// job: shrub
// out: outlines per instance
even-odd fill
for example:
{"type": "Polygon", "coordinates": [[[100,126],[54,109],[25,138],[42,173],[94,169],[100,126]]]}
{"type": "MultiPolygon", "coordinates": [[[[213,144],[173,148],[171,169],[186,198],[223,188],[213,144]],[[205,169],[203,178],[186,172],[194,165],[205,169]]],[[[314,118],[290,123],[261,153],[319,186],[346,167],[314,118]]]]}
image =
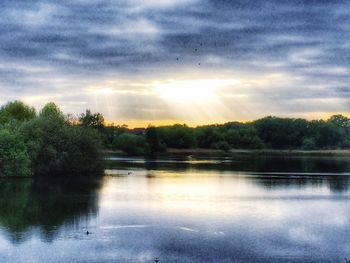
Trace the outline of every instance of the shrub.
{"type": "Polygon", "coordinates": [[[125,134],[120,135],[116,140],[115,144],[116,148],[121,150],[128,154],[137,155],[145,154],[147,150],[146,142],[144,137],[139,135],[129,134],[125,133],[125,134]]]}
{"type": "Polygon", "coordinates": [[[218,149],[226,151],[230,150],[231,146],[225,141],[218,141],[220,142],[213,143],[210,148],[214,149],[218,149]]]}
{"type": "Polygon", "coordinates": [[[314,150],[318,147],[316,147],[316,143],[314,138],[309,138],[307,137],[303,139],[302,145],[302,149],[305,150],[314,150]]]}
{"type": "Polygon", "coordinates": [[[19,101],[13,101],[15,102],[10,102],[0,108],[0,124],[3,124],[8,123],[11,121],[20,121],[20,122],[32,119],[36,117],[36,112],[34,108],[30,107],[19,101]]]}
{"type": "Polygon", "coordinates": [[[31,171],[30,160],[28,155],[26,146],[20,136],[14,133],[2,128],[0,131],[0,176],[18,176],[22,177],[31,175],[31,171]]]}
{"type": "Polygon", "coordinates": [[[50,104],[48,108],[44,109],[39,117],[23,124],[20,130],[27,145],[29,155],[31,159],[33,172],[38,175],[85,175],[91,173],[100,171],[102,168],[102,158],[100,157],[101,147],[101,140],[98,132],[91,128],[75,126],[65,123],[60,111],[56,109],[54,105],[50,104]]]}

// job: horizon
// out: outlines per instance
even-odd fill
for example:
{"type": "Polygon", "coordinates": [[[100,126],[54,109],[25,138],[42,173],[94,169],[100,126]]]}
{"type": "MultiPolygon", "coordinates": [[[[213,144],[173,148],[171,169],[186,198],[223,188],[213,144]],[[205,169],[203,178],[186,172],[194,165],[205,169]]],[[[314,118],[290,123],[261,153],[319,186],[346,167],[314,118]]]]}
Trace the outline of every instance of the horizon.
{"type": "MultiPolygon", "coordinates": [[[[259,118],[247,120],[239,120],[235,119],[218,122],[205,123],[195,122],[183,122],[180,120],[168,120],[148,121],[146,120],[142,122],[130,120],[126,122],[118,121],[119,120],[113,121],[104,118],[104,123],[106,127],[126,126],[129,129],[142,128],[146,128],[152,126],[156,127],[160,127],[178,125],[185,125],[192,128],[201,127],[199,126],[221,125],[233,122],[246,123],[253,122],[256,120],[267,117],[285,118],[300,119],[304,119],[309,121],[316,120],[328,120],[331,116],[338,115],[342,115],[350,119],[350,115],[339,112],[334,112],[324,116],[320,118],[306,118],[295,116],[270,115],[263,116],[259,118]]],[[[78,113],[66,112],[62,112],[66,115],[70,115],[77,118],[87,110],[91,109],[86,109],[83,111],[78,113]]],[[[38,108],[32,105],[28,105],[29,107],[33,107],[38,115],[39,111],[40,113],[41,108],[38,108]]],[[[4,106],[9,103],[20,100],[13,100],[15,101],[10,101],[3,104],[0,104],[0,108],[4,106]]],[[[61,109],[59,104],[54,103],[61,109]]],[[[43,104],[51,103],[49,101],[43,104]]],[[[101,113],[99,112],[91,112],[94,113],[101,113]]]]}
{"type": "Polygon", "coordinates": [[[346,41],[349,37],[346,23],[350,18],[346,11],[350,9],[350,4],[343,1],[290,1],[286,3],[275,0],[262,1],[186,0],[128,0],[51,1],[41,0],[34,2],[20,1],[2,1],[0,25],[1,34],[0,59],[0,105],[18,99],[39,109],[47,102],[55,101],[65,113],[79,114],[86,109],[102,113],[108,122],[123,123],[135,127],[149,123],[157,125],[176,123],[195,125],[227,122],[232,120],[247,121],[261,118],[269,115],[310,119],[325,119],[337,112],[350,117],[350,89],[348,84],[350,79],[350,61],[345,54],[349,54],[350,48],[346,41]]]}
{"type": "Polygon", "coordinates": [[[127,123],[115,121],[105,121],[106,126],[121,126],[126,125],[129,129],[142,128],[146,128],[150,126],[161,127],[166,126],[181,125],[185,125],[192,128],[201,127],[199,126],[221,125],[233,122],[246,123],[253,122],[256,120],[267,117],[287,118],[298,119],[304,119],[309,121],[318,120],[324,120],[324,121],[328,120],[331,116],[336,115],[342,115],[350,119],[350,114],[336,113],[328,113],[330,114],[320,118],[308,118],[288,116],[274,115],[267,115],[260,118],[248,120],[228,120],[220,122],[202,123],[188,123],[175,120],[171,120],[151,122],[146,121],[142,122],[136,121],[137,122],[129,121],[127,123]]]}

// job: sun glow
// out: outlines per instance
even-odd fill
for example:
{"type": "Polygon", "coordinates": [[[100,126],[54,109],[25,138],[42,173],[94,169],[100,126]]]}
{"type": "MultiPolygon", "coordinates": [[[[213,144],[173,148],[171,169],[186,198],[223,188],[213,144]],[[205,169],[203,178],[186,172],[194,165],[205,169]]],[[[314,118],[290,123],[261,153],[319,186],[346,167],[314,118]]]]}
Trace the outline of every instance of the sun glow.
{"type": "Polygon", "coordinates": [[[199,80],[183,80],[169,81],[164,83],[160,83],[155,86],[155,93],[159,95],[163,99],[173,102],[179,103],[184,102],[194,102],[207,103],[212,101],[216,99],[220,89],[230,85],[238,84],[239,81],[232,79],[201,79],[199,80]]]}
{"type": "Polygon", "coordinates": [[[249,115],[263,112],[265,109],[253,100],[256,92],[262,92],[263,88],[267,86],[272,90],[281,91],[280,84],[290,86],[295,80],[283,72],[271,74],[265,74],[253,76],[242,73],[233,72],[218,74],[208,71],[197,74],[189,72],[178,73],[176,77],[172,75],[143,78],[134,77],[123,79],[109,78],[89,85],[84,90],[92,105],[91,110],[104,114],[105,118],[109,123],[126,124],[130,127],[145,127],[149,125],[170,125],[174,123],[185,123],[191,126],[202,125],[212,123],[222,123],[232,120],[245,120],[250,119],[249,115]]]}

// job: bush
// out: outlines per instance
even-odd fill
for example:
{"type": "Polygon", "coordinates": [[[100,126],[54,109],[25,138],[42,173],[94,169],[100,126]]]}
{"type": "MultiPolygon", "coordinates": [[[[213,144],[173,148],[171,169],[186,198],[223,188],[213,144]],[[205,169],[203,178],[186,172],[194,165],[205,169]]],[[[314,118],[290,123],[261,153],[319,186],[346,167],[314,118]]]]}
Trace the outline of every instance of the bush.
{"type": "Polygon", "coordinates": [[[159,133],[160,140],[165,143],[167,147],[172,148],[188,148],[195,147],[196,145],[196,139],[192,128],[187,127],[186,125],[182,125],[176,124],[177,125],[170,126],[166,126],[157,128],[157,129],[159,133]]]}
{"type": "Polygon", "coordinates": [[[216,143],[220,141],[224,141],[224,134],[220,131],[219,127],[213,126],[203,126],[205,127],[200,127],[196,129],[196,135],[197,139],[198,147],[203,148],[210,148],[216,143]]]}
{"type": "Polygon", "coordinates": [[[121,135],[116,139],[115,146],[116,148],[121,150],[128,154],[133,155],[141,155],[147,153],[147,149],[146,142],[144,137],[139,135],[129,134],[126,133],[121,135]]]}
{"type": "Polygon", "coordinates": [[[348,139],[343,142],[343,147],[346,148],[350,148],[350,139],[348,139]]]}
{"type": "Polygon", "coordinates": [[[0,124],[3,124],[8,123],[12,121],[20,121],[20,122],[32,119],[36,117],[36,112],[34,108],[30,107],[19,101],[13,101],[15,102],[10,102],[8,103],[0,109],[0,124]]]}
{"type": "Polygon", "coordinates": [[[31,175],[31,168],[29,156],[28,157],[27,149],[22,139],[16,134],[5,129],[0,129],[0,176],[18,176],[22,177],[31,175]]]}
{"type": "Polygon", "coordinates": [[[225,141],[218,141],[220,142],[213,143],[210,148],[215,149],[223,150],[226,151],[230,150],[231,146],[225,141]]]}
{"type": "Polygon", "coordinates": [[[42,111],[41,116],[23,124],[20,131],[28,148],[28,152],[32,162],[32,169],[35,174],[40,175],[85,175],[91,173],[100,171],[102,167],[102,158],[100,158],[101,146],[101,140],[98,132],[90,128],[69,125],[65,123],[60,111],[56,110],[54,106],[50,104],[48,109],[42,111]]]}
{"type": "Polygon", "coordinates": [[[27,106],[20,102],[15,102],[9,103],[0,109],[0,120],[6,127],[0,127],[0,176],[28,176],[32,174],[41,175],[86,175],[102,171],[101,144],[100,132],[93,128],[73,125],[65,121],[64,115],[56,104],[52,103],[48,103],[40,112],[39,116],[37,116],[34,109],[27,106]]]}
{"type": "Polygon", "coordinates": [[[162,152],[165,152],[166,150],[166,144],[161,140],[158,128],[151,126],[149,126],[146,130],[145,138],[149,148],[149,153],[152,155],[162,152]]]}
{"type": "Polygon", "coordinates": [[[103,167],[102,168],[101,147],[101,139],[100,135],[96,130],[89,128],[85,128],[77,126],[65,126],[63,132],[63,137],[66,141],[62,148],[65,153],[62,165],[63,171],[72,173],[85,175],[94,173],[102,171],[103,167]]]}
{"type": "Polygon", "coordinates": [[[314,138],[304,138],[302,144],[302,149],[305,150],[314,150],[318,147],[316,147],[316,143],[314,138]]]}

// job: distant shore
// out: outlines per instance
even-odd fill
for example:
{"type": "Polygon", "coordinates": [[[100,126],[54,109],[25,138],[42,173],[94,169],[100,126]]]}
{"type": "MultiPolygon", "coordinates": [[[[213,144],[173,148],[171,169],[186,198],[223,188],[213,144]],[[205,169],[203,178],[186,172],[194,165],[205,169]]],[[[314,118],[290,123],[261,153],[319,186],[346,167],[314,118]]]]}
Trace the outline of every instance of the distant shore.
{"type": "MultiPolygon", "coordinates": [[[[159,152],[158,156],[172,155],[181,155],[214,156],[223,156],[246,155],[264,155],[289,156],[350,156],[350,149],[339,149],[317,150],[287,150],[265,149],[232,149],[227,151],[221,150],[212,149],[194,148],[182,149],[168,148],[166,152],[160,153],[159,152]]],[[[106,154],[127,155],[122,151],[118,151],[106,150],[105,152],[106,154]]]]}

